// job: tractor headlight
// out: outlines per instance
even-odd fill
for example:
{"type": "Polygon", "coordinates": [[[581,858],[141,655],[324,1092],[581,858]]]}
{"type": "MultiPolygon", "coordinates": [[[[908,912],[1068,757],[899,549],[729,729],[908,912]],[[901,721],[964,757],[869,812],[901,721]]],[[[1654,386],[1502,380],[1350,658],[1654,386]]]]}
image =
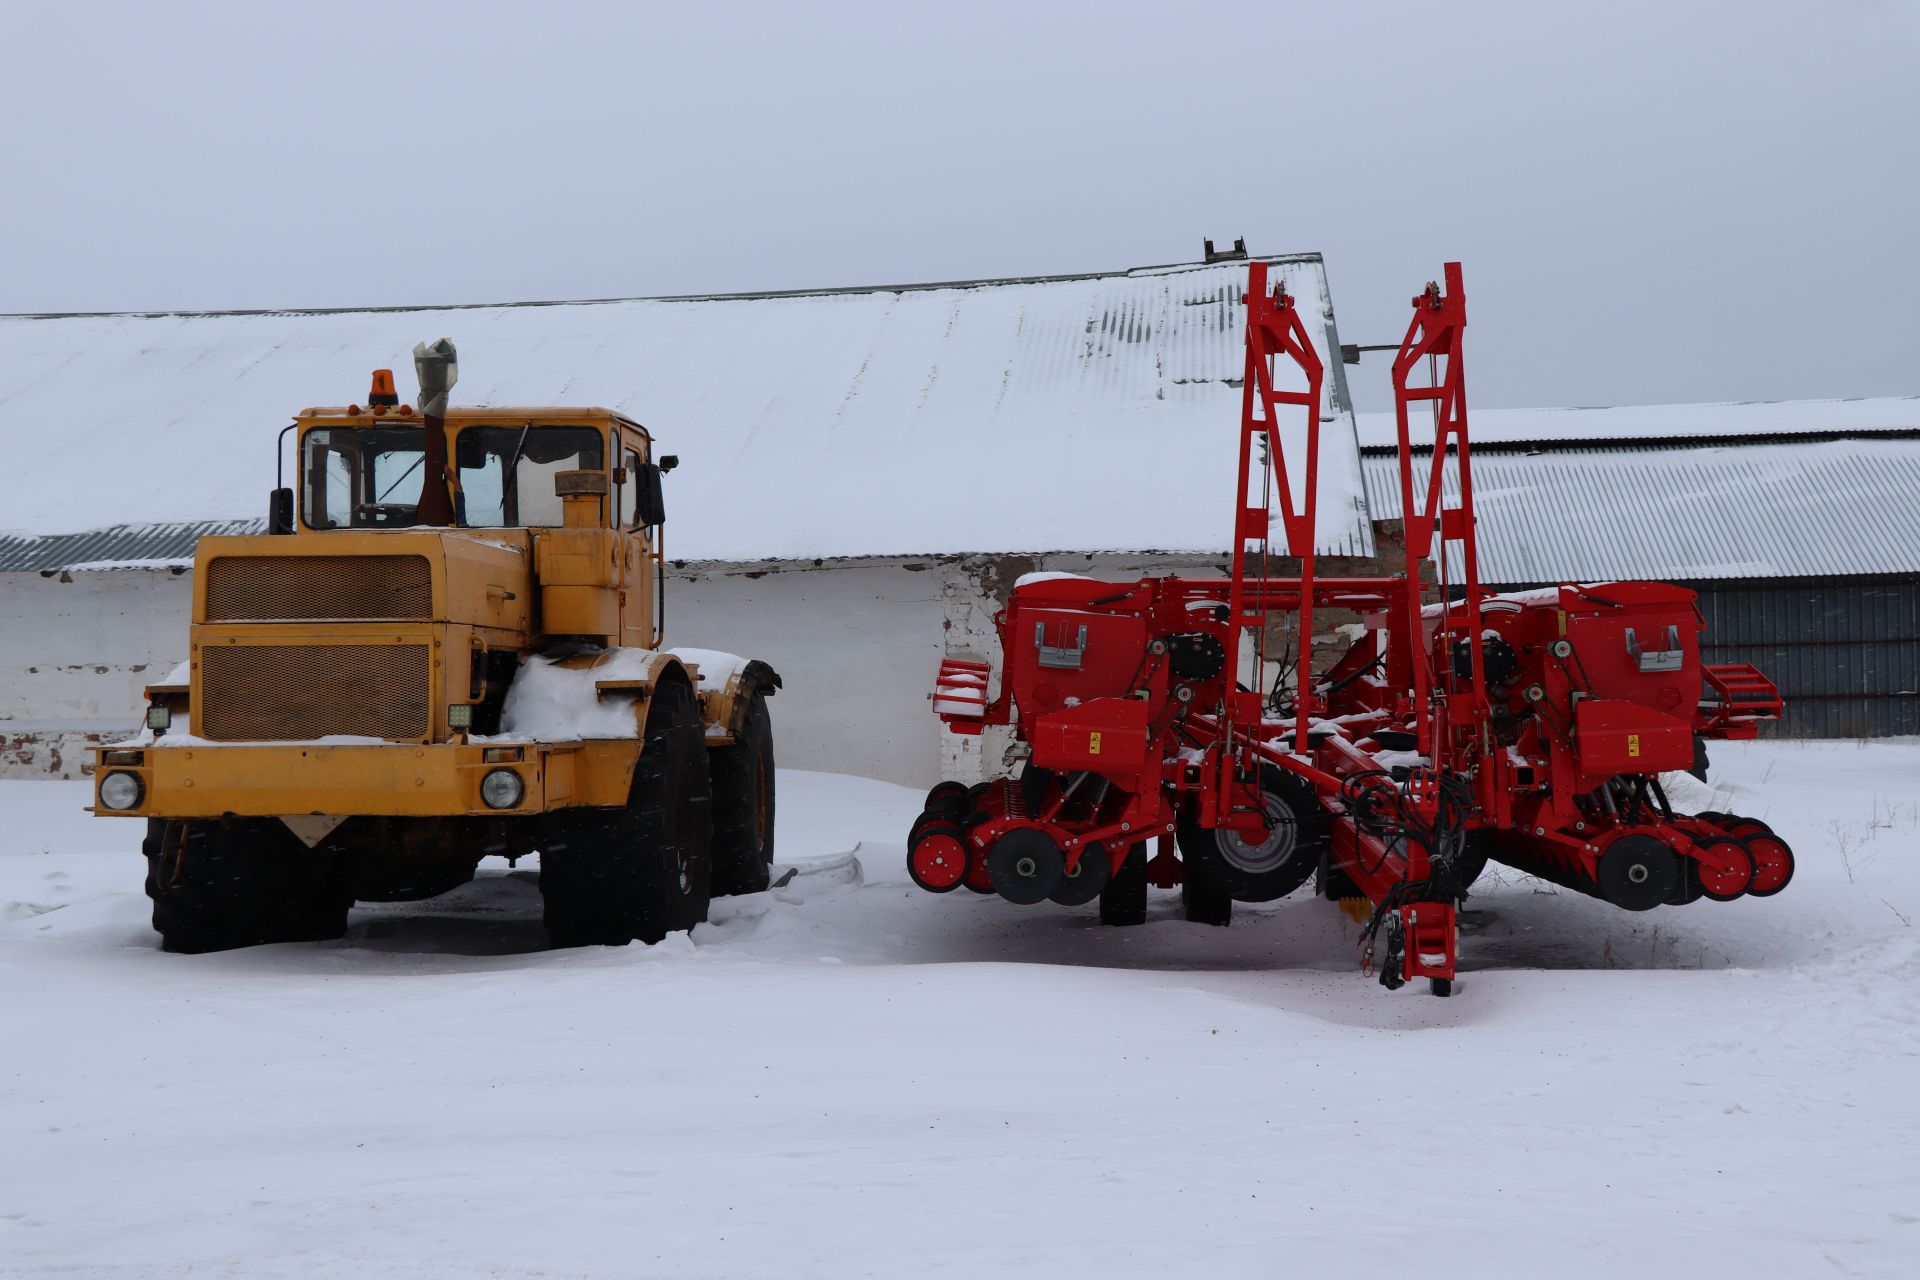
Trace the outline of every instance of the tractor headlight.
{"type": "Polygon", "coordinates": [[[142,800],[144,788],[138,776],[127,772],[114,772],[108,774],[100,783],[98,793],[101,803],[111,810],[124,811],[136,808],[142,800]]]}
{"type": "Polygon", "coordinates": [[[485,774],[480,788],[482,799],[492,809],[510,809],[519,806],[525,793],[525,786],[520,776],[512,770],[497,769],[485,774]]]}
{"type": "Polygon", "coordinates": [[[160,732],[169,728],[171,723],[171,711],[167,706],[156,703],[146,707],[145,722],[147,728],[156,732],[160,732]]]}

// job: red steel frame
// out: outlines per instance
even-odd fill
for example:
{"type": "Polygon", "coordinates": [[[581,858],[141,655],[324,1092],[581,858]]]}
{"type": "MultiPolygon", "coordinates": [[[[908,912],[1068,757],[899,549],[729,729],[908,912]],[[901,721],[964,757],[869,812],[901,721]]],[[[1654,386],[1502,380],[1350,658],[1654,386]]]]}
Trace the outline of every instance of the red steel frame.
{"type": "MultiPolygon", "coordinates": [[[[1264,636],[1267,608],[1249,602],[1259,592],[1249,590],[1248,551],[1251,543],[1259,546],[1262,585],[1266,582],[1275,492],[1277,487],[1287,554],[1299,560],[1298,599],[1300,645],[1309,646],[1312,633],[1321,398],[1324,370],[1292,298],[1281,286],[1269,292],[1266,262],[1250,263],[1239,458],[1239,467],[1229,597],[1231,627],[1227,639],[1227,671],[1238,672],[1241,640],[1247,627],[1264,636]],[[1282,405],[1303,407],[1306,426],[1306,458],[1301,502],[1296,506],[1277,419],[1282,405]],[[1307,378],[1306,392],[1278,390],[1275,364],[1283,357],[1292,361],[1307,378]],[[1249,503],[1256,439],[1263,445],[1260,501],[1249,503]]],[[[1310,686],[1301,685],[1296,707],[1296,743],[1306,743],[1312,713],[1317,710],[1310,686]]],[[[1235,720],[1230,705],[1225,728],[1230,736],[1235,720]]],[[[1264,644],[1255,648],[1264,660],[1264,644]]]]}
{"type": "MultiPolygon", "coordinates": [[[[1471,732],[1486,722],[1491,710],[1485,687],[1480,585],[1474,522],[1465,384],[1461,347],[1467,317],[1459,262],[1444,265],[1445,289],[1434,283],[1413,300],[1414,313],[1392,367],[1401,493],[1408,584],[1418,584],[1421,564],[1432,557],[1441,574],[1444,596],[1448,543],[1461,545],[1471,673],[1463,689],[1448,664],[1440,669],[1442,699],[1435,700],[1434,673],[1425,663],[1413,662],[1409,671],[1419,752],[1428,755],[1455,725],[1471,732]],[[1433,406],[1434,439],[1423,499],[1417,507],[1409,416],[1416,402],[1433,406]],[[1445,465],[1450,454],[1457,460],[1459,505],[1445,506],[1445,465]],[[1425,386],[1412,386],[1409,380],[1424,360],[1435,375],[1425,386]],[[1436,557],[1433,546],[1436,528],[1442,545],[1436,557]]],[[[1403,623],[1409,635],[1420,634],[1423,594],[1416,589],[1402,592],[1403,623]]],[[[1448,630],[1451,609],[1439,612],[1442,634],[1448,630]]]]}

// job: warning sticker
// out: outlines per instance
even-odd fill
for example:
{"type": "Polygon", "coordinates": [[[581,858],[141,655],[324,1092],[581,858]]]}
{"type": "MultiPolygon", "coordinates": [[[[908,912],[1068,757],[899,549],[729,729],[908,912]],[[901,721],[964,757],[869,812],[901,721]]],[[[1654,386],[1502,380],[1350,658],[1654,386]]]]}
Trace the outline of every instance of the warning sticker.
{"type": "MultiPolygon", "coordinates": [[[[1101,753],[1102,745],[1102,734],[1096,731],[1090,733],[1088,748],[1088,755],[1097,755],[1101,753]]],[[[1637,738],[1634,752],[1637,755],[1637,738]]]]}

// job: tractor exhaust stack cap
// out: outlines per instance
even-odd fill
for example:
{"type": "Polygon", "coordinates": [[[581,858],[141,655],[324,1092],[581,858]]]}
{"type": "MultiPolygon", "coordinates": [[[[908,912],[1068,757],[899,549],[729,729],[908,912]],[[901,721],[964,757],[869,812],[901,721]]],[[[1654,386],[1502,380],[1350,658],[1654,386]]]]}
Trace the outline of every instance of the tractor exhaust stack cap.
{"type": "Polygon", "coordinates": [[[423,416],[444,418],[448,400],[448,393],[457,381],[457,352],[451,339],[444,337],[430,344],[417,343],[413,351],[419,386],[419,408],[423,416]]]}

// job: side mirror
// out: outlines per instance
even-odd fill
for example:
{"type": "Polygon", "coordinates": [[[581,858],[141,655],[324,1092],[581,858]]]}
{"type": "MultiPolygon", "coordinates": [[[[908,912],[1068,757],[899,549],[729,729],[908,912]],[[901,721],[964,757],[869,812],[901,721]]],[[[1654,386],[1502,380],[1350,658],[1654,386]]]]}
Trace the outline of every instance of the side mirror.
{"type": "Polygon", "coordinates": [[[294,531],[294,496],[292,488],[282,487],[270,491],[267,533],[274,535],[291,535],[294,531]]]}
{"type": "Polygon", "coordinates": [[[663,525],[665,521],[664,499],[661,480],[662,468],[652,463],[640,464],[635,480],[636,488],[635,500],[636,524],[643,527],[654,527],[663,525]]]}

